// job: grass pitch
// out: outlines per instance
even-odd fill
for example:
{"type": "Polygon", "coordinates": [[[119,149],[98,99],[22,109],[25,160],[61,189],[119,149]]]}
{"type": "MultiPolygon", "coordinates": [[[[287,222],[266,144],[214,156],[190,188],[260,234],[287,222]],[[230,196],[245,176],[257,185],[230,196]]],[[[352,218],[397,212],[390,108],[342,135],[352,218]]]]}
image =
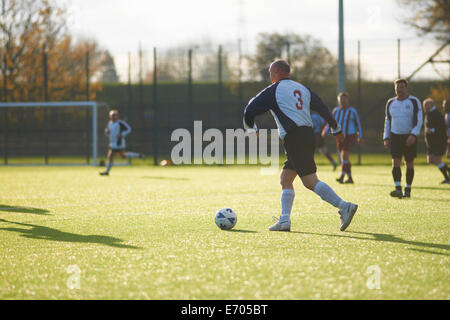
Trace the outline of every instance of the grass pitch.
{"type": "Polygon", "coordinates": [[[306,189],[296,180],[296,195],[292,217],[292,233],[276,233],[266,230],[280,211],[280,189],[277,175],[260,175],[259,167],[166,167],[138,166],[113,168],[109,177],[99,177],[100,168],[82,167],[1,167],[0,173],[0,299],[450,299],[450,268],[450,187],[438,184],[442,179],[440,172],[432,166],[417,166],[411,200],[392,199],[388,193],[393,189],[390,166],[353,166],[355,185],[340,185],[335,182],[338,172],[332,172],[330,166],[319,165],[318,176],[345,199],[359,204],[358,212],[346,232],[340,232],[337,210],[306,189]],[[238,223],[232,231],[222,231],[214,225],[214,213],[222,207],[232,207],[238,214],[238,223]]]}

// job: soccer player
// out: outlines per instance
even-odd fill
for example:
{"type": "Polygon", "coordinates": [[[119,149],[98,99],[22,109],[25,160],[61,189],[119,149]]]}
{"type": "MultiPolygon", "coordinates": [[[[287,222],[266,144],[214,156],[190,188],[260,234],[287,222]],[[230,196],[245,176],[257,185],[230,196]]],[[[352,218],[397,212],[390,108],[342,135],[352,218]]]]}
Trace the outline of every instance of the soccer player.
{"type": "Polygon", "coordinates": [[[448,99],[447,99],[443,101],[443,108],[445,115],[445,121],[447,129],[447,149],[446,154],[447,158],[450,158],[450,100],[448,99]]]}
{"type": "Polygon", "coordinates": [[[280,178],[280,183],[282,188],[281,201],[281,216],[275,224],[268,229],[272,231],[290,231],[291,227],[290,216],[295,195],[293,183],[298,174],[304,186],[318,195],[325,201],[339,209],[341,223],[340,230],[344,231],[349,225],[358,207],[357,205],[343,200],[325,183],[319,180],[316,174],[316,165],[314,161],[315,141],[310,110],[315,110],[330,124],[332,133],[340,139],[344,138],[340,127],[334,119],[328,108],[319,97],[307,87],[290,79],[290,65],[284,60],[276,60],[268,67],[272,84],[251,99],[244,111],[244,126],[248,133],[256,130],[255,117],[268,111],[271,112],[277,124],[280,137],[283,141],[287,157],[280,178]]]}
{"type": "MultiPolygon", "coordinates": [[[[341,164],[341,173],[340,177],[336,179],[336,182],[353,184],[354,183],[351,172],[350,152],[351,153],[354,145],[357,141],[362,146],[364,142],[362,135],[362,129],[359,117],[356,109],[350,106],[350,100],[347,92],[343,92],[338,95],[338,106],[334,109],[332,113],[335,119],[343,130],[344,138],[343,142],[336,139],[337,148],[339,152],[341,164]],[[349,178],[344,182],[345,175],[349,178]]],[[[324,129],[322,135],[324,135],[329,132],[329,124],[324,129]]]]}
{"type": "Polygon", "coordinates": [[[384,139],[384,148],[389,149],[392,157],[392,174],[395,186],[395,190],[390,193],[391,196],[401,198],[403,197],[410,198],[411,194],[411,187],[414,176],[414,159],[417,153],[417,136],[419,135],[423,121],[421,103],[417,98],[409,94],[408,89],[408,83],[406,79],[398,79],[394,81],[394,85],[396,96],[387,101],[385,112],[385,122],[383,139],[384,139]],[[401,164],[402,156],[404,156],[406,169],[406,185],[404,190],[404,194],[402,193],[401,180],[402,175],[401,168],[401,164]]]}
{"type": "Polygon", "coordinates": [[[423,110],[425,114],[425,140],[427,148],[427,163],[436,165],[444,176],[443,184],[447,184],[450,183],[449,173],[450,174],[448,166],[441,160],[445,152],[447,140],[446,127],[444,117],[434,104],[433,99],[426,99],[423,103],[423,110]]]}
{"type": "Polygon", "coordinates": [[[337,169],[337,164],[334,160],[325,144],[325,140],[322,136],[321,134],[322,130],[326,124],[326,122],[319,114],[314,112],[315,113],[311,113],[311,117],[313,122],[313,128],[315,136],[315,143],[316,147],[318,147],[324,156],[329,160],[333,167],[333,171],[337,169]]]}
{"type": "Polygon", "coordinates": [[[128,158],[139,158],[144,159],[145,157],[142,153],[129,152],[125,152],[126,143],[125,142],[125,138],[131,131],[131,127],[124,121],[119,119],[119,112],[116,110],[111,110],[109,114],[110,121],[108,123],[105,129],[105,133],[109,138],[110,142],[109,146],[110,148],[107,155],[107,167],[105,172],[101,172],[100,175],[109,175],[109,171],[110,171],[113,164],[113,160],[116,153],[123,159],[128,158]]]}

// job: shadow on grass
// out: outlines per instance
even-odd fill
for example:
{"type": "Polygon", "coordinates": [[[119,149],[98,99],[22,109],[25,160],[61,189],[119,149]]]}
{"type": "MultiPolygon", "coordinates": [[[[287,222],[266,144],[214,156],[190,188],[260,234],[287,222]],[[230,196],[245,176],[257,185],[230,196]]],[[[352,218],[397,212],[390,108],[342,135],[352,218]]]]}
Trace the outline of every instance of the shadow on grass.
{"type": "MultiPolygon", "coordinates": [[[[437,187],[439,186],[434,187],[420,186],[416,186],[412,185],[412,190],[418,189],[419,190],[450,190],[450,187],[437,187]]],[[[362,183],[359,185],[366,186],[385,187],[390,187],[394,188],[393,184],[376,184],[362,183]]]]}
{"type": "Polygon", "coordinates": [[[256,231],[248,230],[236,229],[232,229],[230,230],[224,230],[222,231],[230,232],[245,233],[259,233],[256,231]]]}
{"type": "Polygon", "coordinates": [[[0,222],[3,222],[25,227],[31,227],[31,229],[19,228],[0,228],[0,231],[18,232],[23,237],[33,239],[46,240],[63,242],[84,243],[93,243],[111,246],[111,247],[131,249],[141,249],[141,248],[134,246],[122,244],[123,240],[109,236],[97,235],[81,235],[73,233],[65,232],[55,229],[43,226],[32,224],[9,221],[4,219],[0,219],[0,222]]]}
{"type": "Polygon", "coordinates": [[[142,178],[146,179],[163,180],[170,180],[181,181],[185,181],[189,180],[188,178],[180,177],[172,177],[154,176],[143,176],[142,178]]]}
{"type": "MultiPolygon", "coordinates": [[[[400,238],[396,236],[388,234],[372,233],[365,232],[347,231],[346,233],[361,235],[367,235],[372,237],[349,236],[347,235],[330,234],[326,234],[303,232],[299,232],[293,231],[295,233],[324,236],[354,239],[363,240],[376,241],[396,243],[400,243],[402,244],[430,248],[445,250],[450,250],[450,245],[444,244],[439,244],[408,240],[400,238]]],[[[414,250],[427,253],[445,255],[450,255],[445,253],[438,253],[433,251],[423,250],[412,248],[410,249],[414,250]]]]}
{"type": "Polygon", "coordinates": [[[17,206],[13,206],[0,204],[0,211],[12,212],[23,213],[27,213],[43,215],[51,215],[48,210],[39,208],[27,207],[17,206]]]}

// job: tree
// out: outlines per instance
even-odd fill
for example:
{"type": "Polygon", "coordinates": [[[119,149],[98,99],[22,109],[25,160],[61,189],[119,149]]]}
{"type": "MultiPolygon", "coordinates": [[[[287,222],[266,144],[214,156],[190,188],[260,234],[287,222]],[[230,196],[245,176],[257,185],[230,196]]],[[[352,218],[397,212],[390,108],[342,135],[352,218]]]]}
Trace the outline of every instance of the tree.
{"type": "MultiPolygon", "coordinates": [[[[71,36],[67,33],[65,9],[56,5],[56,0],[2,0],[2,7],[0,23],[0,75],[2,86],[2,101],[18,101],[43,100],[45,96],[44,91],[44,59],[47,63],[47,72],[49,99],[54,100],[67,100],[86,99],[86,65],[87,55],[89,51],[89,72],[92,77],[99,71],[103,57],[95,42],[82,41],[78,43],[74,43],[71,36]]],[[[91,84],[91,98],[95,98],[95,90],[100,89],[99,84],[91,84]]]]}
{"type": "Polygon", "coordinates": [[[257,49],[254,57],[249,59],[251,62],[251,71],[253,75],[267,81],[269,80],[268,65],[277,58],[284,58],[290,62],[292,70],[292,77],[300,81],[309,82],[314,81],[335,80],[337,72],[336,59],[327,48],[323,46],[319,40],[315,39],[308,35],[302,36],[291,33],[284,34],[274,33],[259,33],[258,38],[257,49]]]}
{"type": "Polygon", "coordinates": [[[447,0],[397,0],[401,7],[405,11],[411,13],[404,18],[405,24],[414,27],[417,31],[419,35],[425,35],[430,34],[439,40],[450,41],[450,2],[447,0]]]}
{"type": "Polygon", "coordinates": [[[104,83],[115,83],[119,82],[118,76],[116,70],[114,59],[111,55],[107,49],[105,52],[104,50],[104,60],[102,64],[101,78],[101,82],[104,83]]]}

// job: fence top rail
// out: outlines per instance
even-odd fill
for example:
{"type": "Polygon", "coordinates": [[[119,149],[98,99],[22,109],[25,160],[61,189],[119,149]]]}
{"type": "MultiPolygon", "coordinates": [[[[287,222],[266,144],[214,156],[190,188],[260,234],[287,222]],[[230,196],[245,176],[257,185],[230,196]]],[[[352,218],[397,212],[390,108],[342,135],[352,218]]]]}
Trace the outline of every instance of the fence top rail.
{"type": "Polygon", "coordinates": [[[108,104],[94,101],[65,101],[63,102],[14,102],[0,103],[0,108],[5,107],[83,107],[108,106],[106,105],[108,104]]]}

